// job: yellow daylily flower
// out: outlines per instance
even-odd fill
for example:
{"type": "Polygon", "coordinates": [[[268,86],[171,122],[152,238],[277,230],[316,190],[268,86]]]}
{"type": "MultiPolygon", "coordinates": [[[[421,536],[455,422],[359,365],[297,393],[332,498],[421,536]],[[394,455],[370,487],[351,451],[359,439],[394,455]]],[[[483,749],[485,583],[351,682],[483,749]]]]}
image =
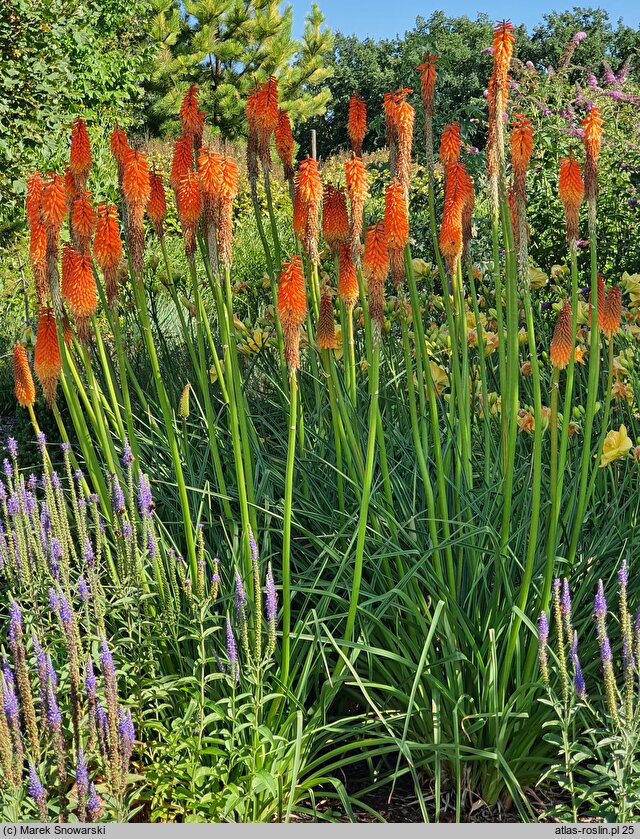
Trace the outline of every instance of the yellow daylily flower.
{"type": "Polygon", "coordinates": [[[449,385],[449,380],[446,371],[435,362],[430,359],[430,366],[431,374],[437,394],[442,396],[443,389],[449,385]]]}
{"type": "Polygon", "coordinates": [[[615,460],[626,455],[631,449],[633,444],[627,433],[626,427],[622,424],[618,431],[611,430],[605,438],[600,465],[601,468],[608,465],[615,460]]]}
{"type": "Polygon", "coordinates": [[[630,308],[640,308],[640,274],[629,275],[626,271],[622,274],[621,283],[625,288],[630,298],[630,308]]]}
{"type": "Polygon", "coordinates": [[[532,289],[540,289],[547,285],[548,281],[548,275],[540,269],[532,266],[531,265],[529,273],[530,285],[532,289]]]}

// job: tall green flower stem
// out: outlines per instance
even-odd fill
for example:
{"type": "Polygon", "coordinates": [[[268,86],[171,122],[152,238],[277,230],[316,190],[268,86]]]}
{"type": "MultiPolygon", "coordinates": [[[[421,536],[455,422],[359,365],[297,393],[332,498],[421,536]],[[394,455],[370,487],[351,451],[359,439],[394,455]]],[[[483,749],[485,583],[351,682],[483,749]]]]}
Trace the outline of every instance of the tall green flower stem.
{"type": "Polygon", "coordinates": [[[115,385],[116,381],[115,372],[112,365],[111,360],[106,354],[100,329],[94,316],[92,320],[92,325],[94,330],[95,340],[98,356],[103,373],[104,380],[110,400],[110,406],[120,439],[125,438],[125,431],[120,409],[120,401],[116,393],[115,385]]]}
{"type": "MultiPolygon", "coordinates": [[[[411,426],[415,452],[424,490],[428,516],[428,527],[434,550],[434,561],[436,573],[439,579],[444,582],[443,566],[439,548],[439,542],[434,494],[420,435],[416,405],[415,386],[413,376],[413,368],[409,338],[406,312],[402,312],[400,316],[407,382],[408,398],[411,426]]],[[[455,576],[451,552],[449,548],[446,562],[449,586],[451,591],[455,592],[455,576]]]]}
{"type": "Polygon", "coordinates": [[[293,489],[298,410],[297,406],[298,396],[297,372],[292,368],[289,375],[289,420],[287,458],[285,476],[284,514],[283,527],[282,568],[282,596],[283,600],[281,678],[283,684],[287,687],[290,667],[291,595],[291,530],[293,489]]]}
{"type": "Polygon", "coordinates": [[[517,436],[517,420],[519,401],[519,392],[518,295],[513,231],[510,211],[506,195],[502,194],[500,201],[505,250],[506,341],[506,384],[502,393],[506,393],[506,399],[502,403],[502,409],[506,414],[507,445],[505,459],[505,472],[503,482],[503,512],[501,532],[502,547],[506,547],[510,531],[517,436]]]}
{"type": "Polygon", "coordinates": [[[614,339],[612,335],[608,342],[608,368],[607,391],[605,396],[604,411],[602,421],[601,431],[598,444],[596,451],[596,457],[593,463],[585,503],[588,504],[591,498],[595,484],[596,479],[600,469],[600,462],[605,439],[607,435],[612,401],[613,372],[614,352],[614,339]]]}
{"type": "Polygon", "coordinates": [[[353,306],[344,306],[344,314],[347,330],[348,374],[347,378],[348,388],[348,394],[352,405],[355,410],[357,402],[357,383],[356,374],[355,351],[354,329],[353,322],[353,306]]]}
{"type": "Polygon", "coordinates": [[[152,333],[146,302],[146,294],[142,278],[132,274],[132,289],[139,314],[142,333],[152,370],[156,390],[160,404],[175,475],[183,520],[187,555],[193,580],[197,579],[197,560],[195,540],[191,514],[184,475],[168,395],[164,385],[152,333]]]}
{"type": "MultiPolygon", "coordinates": [[[[274,311],[277,309],[277,299],[278,291],[276,273],[274,272],[281,270],[281,260],[274,262],[264,228],[261,209],[258,197],[256,183],[250,180],[250,192],[256,225],[261,243],[264,251],[271,288],[274,311]]],[[[281,324],[276,317],[276,328],[277,332],[280,366],[283,382],[286,385],[288,375],[284,352],[284,338],[281,324]]]]}
{"type": "Polygon", "coordinates": [[[338,509],[343,516],[345,511],[344,489],[342,455],[342,439],[344,435],[344,431],[340,427],[341,420],[336,402],[336,398],[332,380],[330,367],[331,361],[330,356],[331,350],[325,349],[320,351],[329,394],[334,447],[335,451],[336,469],[336,478],[338,502],[338,509]]]}
{"type": "MultiPolygon", "coordinates": [[[[452,549],[450,543],[450,519],[447,500],[445,471],[444,466],[435,386],[433,381],[424,333],[410,248],[408,244],[405,249],[404,263],[411,303],[414,328],[416,332],[416,356],[421,356],[427,391],[428,409],[431,428],[433,436],[432,450],[436,469],[436,482],[438,493],[438,502],[445,546],[445,556],[451,596],[455,596],[455,586],[451,588],[454,579],[452,549]]],[[[435,215],[433,209],[433,185],[431,184],[430,206],[432,222],[432,232],[435,236],[435,215]]],[[[444,267],[435,237],[434,241],[438,264],[444,274],[444,267]]],[[[442,292],[447,296],[446,281],[442,292]]],[[[426,409],[423,415],[423,421],[426,425],[426,409]]],[[[411,370],[413,365],[409,364],[406,369],[411,370]]],[[[422,390],[422,384],[419,380],[419,385],[422,390]]],[[[426,485],[424,493],[428,493],[426,485]]],[[[405,323],[402,317],[400,323],[405,323]]],[[[424,433],[420,439],[424,440],[424,433]]],[[[425,460],[424,449],[422,455],[425,460]]],[[[413,386],[413,377],[410,384],[413,386]]],[[[433,514],[435,520],[435,510],[433,514]]]]}
{"type": "MultiPolygon", "coordinates": [[[[218,489],[226,517],[232,519],[231,509],[228,501],[226,485],[216,435],[216,420],[211,400],[209,369],[206,357],[203,330],[203,323],[207,320],[202,303],[194,260],[189,259],[189,270],[193,291],[196,316],[196,332],[199,362],[196,370],[204,403],[209,443],[218,489]]],[[[216,368],[220,376],[221,370],[215,345],[213,345],[213,358],[217,361],[216,368]]]]}
{"type": "MultiPolygon", "coordinates": [[[[380,338],[378,333],[373,338],[372,361],[369,373],[370,381],[370,396],[368,420],[368,437],[364,476],[357,531],[356,548],[354,563],[351,594],[343,641],[344,648],[343,653],[352,641],[355,624],[362,577],[365,544],[374,465],[375,453],[379,388],[380,338]]],[[[334,678],[341,669],[342,658],[334,672],[334,678]]]]}
{"type": "MultiPolygon", "coordinates": [[[[236,414],[240,435],[242,449],[242,459],[244,464],[247,502],[249,506],[247,511],[250,523],[254,533],[258,532],[255,508],[253,481],[253,463],[251,449],[249,443],[248,407],[242,384],[242,379],[238,361],[238,357],[233,316],[233,299],[231,285],[231,266],[226,266],[224,271],[228,336],[230,353],[229,361],[235,390],[236,414]]],[[[248,532],[245,526],[247,544],[248,548],[248,532]]],[[[257,441],[257,435],[252,427],[254,437],[257,441]]]]}
{"type": "MultiPolygon", "coordinates": [[[[534,571],[541,503],[542,465],[542,410],[540,372],[537,351],[529,282],[528,278],[520,277],[523,287],[523,302],[525,312],[534,396],[534,426],[533,459],[532,497],[526,557],[517,605],[519,610],[513,617],[503,668],[501,683],[504,691],[508,683],[512,662],[522,621],[521,615],[526,611],[534,571]]],[[[556,413],[557,411],[557,387],[556,389],[556,413]]],[[[556,431],[552,430],[553,436],[556,437],[556,431]]]]}
{"type": "Polygon", "coordinates": [[[569,568],[573,566],[587,502],[587,484],[592,454],[591,443],[598,391],[598,384],[600,364],[600,339],[598,325],[598,281],[595,207],[589,207],[589,230],[591,281],[591,324],[589,350],[589,365],[587,403],[584,423],[583,446],[580,468],[578,499],[576,504],[569,551],[567,558],[569,568]]]}
{"type": "Polygon", "coordinates": [[[481,321],[472,263],[468,259],[467,266],[467,273],[476,327],[478,355],[478,363],[480,375],[484,417],[483,425],[484,441],[484,480],[485,486],[489,486],[492,455],[491,454],[491,431],[488,416],[488,390],[484,335],[483,328],[481,321]]]}

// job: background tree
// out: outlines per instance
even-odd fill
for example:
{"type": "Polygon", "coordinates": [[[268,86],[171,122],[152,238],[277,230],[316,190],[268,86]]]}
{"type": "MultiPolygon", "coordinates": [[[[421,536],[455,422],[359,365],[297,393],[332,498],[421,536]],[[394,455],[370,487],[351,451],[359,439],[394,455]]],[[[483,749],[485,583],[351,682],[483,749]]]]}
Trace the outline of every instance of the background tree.
{"type": "Polygon", "coordinates": [[[127,0],[86,0],[81,4],[68,0],[3,0],[0,11],[0,52],[2,59],[0,74],[0,237],[11,228],[25,187],[24,178],[31,168],[59,166],[68,152],[66,134],[74,116],[80,112],[89,123],[107,125],[115,119],[127,124],[140,114],[135,111],[144,94],[142,87],[150,55],[150,42],[146,33],[149,8],[147,0],[132,4],[127,0]]]}
{"type": "Polygon", "coordinates": [[[272,74],[278,77],[281,104],[297,122],[323,112],[330,98],[330,92],[324,85],[331,72],[324,61],[331,48],[332,37],[317,6],[308,14],[302,40],[292,38],[292,6],[281,9],[277,0],[248,0],[240,4],[229,0],[191,0],[183,5],[176,0],[152,0],[155,14],[150,32],[157,48],[150,89],[149,103],[150,129],[161,134],[175,121],[175,113],[188,83],[195,82],[201,87],[200,104],[210,125],[217,126],[225,137],[233,138],[243,132],[245,100],[249,89],[272,74]]]}

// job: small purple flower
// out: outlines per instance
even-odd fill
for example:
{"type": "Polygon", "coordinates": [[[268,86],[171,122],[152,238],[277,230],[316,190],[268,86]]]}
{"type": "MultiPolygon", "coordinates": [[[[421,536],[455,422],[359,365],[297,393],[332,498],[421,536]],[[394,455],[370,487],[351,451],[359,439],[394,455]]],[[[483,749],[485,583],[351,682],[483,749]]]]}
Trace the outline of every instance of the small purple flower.
{"type": "Polygon", "coordinates": [[[12,458],[17,459],[18,455],[18,444],[14,437],[9,437],[6,444],[7,450],[9,454],[12,458]]]}
{"type": "Polygon", "coordinates": [[[92,658],[88,658],[85,668],[85,688],[87,696],[90,700],[96,700],[97,682],[93,666],[92,658]]]}
{"type": "Polygon", "coordinates": [[[78,595],[82,603],[84,604],[88,602],[90,598],[90,592],[88,583],[83,573],[79,578],[77,583],[78,595]]]}
{"type": "Polygon", "coordinates": [[[67,599],[62,590],[59,594],[59,617],[65,629],[71,628],[73,617],[71,608],[67,599]]]}
{"type": "Polygon", "coordinates": [[[596,77],[593,73],[588,74],[587,82],[588,86],[593,87],[595,88],[599,86],[598,81],[596,77]]]}
{"type": "Polygon", "coordinates": [[[128,519],[123,522],[122,529],[123,536],[127,541],[131,538],[133,532],[132,525],[128,519]]]}
{"type": "Polygon", "coordinates": [[[616,84],[617,80],[615,75],[612,70],[609,66],[605,64],[605,71],[603,77],[605,84],[616,84]]]}
{"type": "Polygon", "coordinates": [[[68,441],[64,441],[60,444],[60,448],[64,455],[68,455],[70,453],[71,449],[71,445],[68,441]]]}
{"type": "Polygon", "coordinates": [[[548,642],[549,632],[549,628],[547,616],[544,611],[540,613],[538,621],[538,641],[541,646],[545,646],[548,642]]]}
{"type": "Polygon", "coordinates": [[[50,587],[48,591],[49,603],[49,608],[54,614],[58,614],[59,604],[59,600],[57,592],[54,588],[50,587]]]}
{"type": "Polygon", "coordinates": [[[574,686],[577,696],[583,700],[586,698],[586,687],[583,673],[578,655],[578,639],[577,632],[574,630],[571,646],[571,655],[574,671],[574,686]]]}
{"type": "Polygon", "coordinates": [[[10,615],[8,636],[10,641],[12,644],[21,636],[23,631],[22,620],[22,615],[18,602],[12,598],[10,601],[10,607],[9,611],[10,615]]]}
{"type": "Polygon", "coordinates": [[[114,513],[121,516],[125,511],[125,500],[124,493],[122,489],[117,475],[114,473],[112,476],[112,502],[114,513]]]}
{"type": "Polygon", "coordinates": [[[604,591],[602,580],[600,578],[597,585],[597,592],[594,601],[594,614],[596,618],[604,618],[607,613],[606,601],[604,591]]]}
{"type": "Polygon", "coordinates": [[[87,567],[91,568],[93,566],[95,559],[95,554],[93,546],[89,537],[87,537],[85,541],[84,550],[83,554],[87,567]]]}
{"type": "Polygon", "coordinates": [[[47,717],[48,723],[52,731],[59,731],[61,727],[62,719],[57,700],[54,684],[51,678],[49,678],[47,689],[47,717]]]}
{"type": "Polygon", "coordinates": [[[115,668],[112,656],[107,643],[106,639],[102,638],[100,645],[100,655],[104,676],[115,676],[115,668]]]}
{"type": "Polygon", "coordinates": [[[97,507],[99,503],[99,496],[95,493],[90,493],[88,497],[88,501],[92,506],[97,507]]]}
{"type": "Polygon", "coordinates": [[[73,476],[77,483],[81,484],[84,478],[84,474],[83,474],[82,470],[78,469],[74,471],[73,476]]]}
{"type": "Polygon", "coordinates": [[[123,443],[123,447],[122,462],[124,466],[129,467],[133,464],[133,456],[131,448],[129,442],[127,438],[125,438],[123,443]]]}
{"type": "Polygon", "coordinates": [[[157,548],[157,544],[154,536],[151,530],[149,530],[148,535],[147,541],[147,545],[148,555],[150,559],[156,558],[158,554],[157,548]]]}
{"type": "Polygon", "coordinates": [[[149,481],[146,475],[141,472],[139,476],[138,487],[138,504],[140,515],[143,517],[150,517],[154,508],[154,506],[149,481]]]}
{"type": "Polygon", "coordinates": [[[92,781],[89,786],[89,794],[87,804],[87,810],[89,817],[92,821],[99,817],[100,809],[100,800],[97,794],[95,786],[92,781]]]}
{"type": "Polygon", "coordinates": [[[6,457],[3,461],[3,471],[7,479],[10,480],[13,476],[13,468],[9,460],[6,457]]]}
{"type": "Polygon", "coordinates": [[[565,577],[562,585],[561,608],[562,613],[570,617],[571,613],[571,601],[570,590],[568,581],[565,577]]]}
{"type": "Polygon", "coordinates": [[[89,780],[87,767],[84,754],[84,751],[81,746],[78,751],[76,770],[76,783],[79,797],[86,799],[89,791],[89,780]]]}
{"type": "Polygon", "coordinates": [[[252,529],[249,526],[249,542],[252,561],[253,563],[257,563],[259,560],[259,554],[257,546],[252,529]]]}
{"type": "Polygon", "coordinates": [[[227,614],[226,623],[226,646],[227,658],[229,662],[229,669],[232,680],[235,681],[239,680],[238,658],[236,641],[229,616],[227,614]]]}
{"type": "Polygon", "coordinates": [[[41,812],[44,810],[46,798],[46,792],[39,778],[34,764],[30,761],[29,766],[29,775],[28,786],[29,794],[36,804],[41,812]]]}
{"type": "Polygon", "coordinates": [[[62,485],[58,474],[56,471],[52,471],[50,478],[51,485],[54,490],[58,491],[62,489],[62,485]]]}
{"type": "Polygon", "coordinates": [[[612,653],[611,649],[610,642],[606,635],[602,638],[601,645],[601,655],[603,663],[604,664],[610,663],[612,660],[612,653]]]}
{"type": "Polygon", "coordinates": [[[135,730],[130,710],[125,711],[122,707],[119,707],[118,716],[119,714],[118,728],[121,750],[124,754],[131,755],[135,741],[135,730]]]}
{"type": "Polygon", "coordinates": [[[628,570],[626,560],[623,560],[622,564],[618,572],[618,581],[621,588],[626,586],[628,582],[628,570]]]}
{"type": "Polygon", "coordinates": [[[11,517],[17,516],[20,512],[20,503],[18,494],[14,491],[9,498],[7,502],[7,511],[11,517]]]}
{"type": "Polygon", "coordinates": [[[36,436],[36,441],[40,451],[43,456],[46,449],[46,438],[44,432],[39,432],[36,436]]]}
{"type": "Polygon", "coordinates": [[[244,589],[243,582],[239,572],[236,571],[235,578],[235,600],[236,612],[239,617],[243,614],[246,608],[246,595],[244,589]]]}

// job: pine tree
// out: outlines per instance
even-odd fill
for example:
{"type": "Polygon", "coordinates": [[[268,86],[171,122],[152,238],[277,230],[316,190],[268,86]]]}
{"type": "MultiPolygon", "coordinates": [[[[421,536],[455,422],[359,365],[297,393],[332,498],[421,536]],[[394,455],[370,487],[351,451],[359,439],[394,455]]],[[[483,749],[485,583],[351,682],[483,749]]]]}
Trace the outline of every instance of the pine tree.
{"type": "Polygon", "coordinates": [[[282,11],[278,0],[187,0],[184,6],[177,0],[152,0],[155,14],[150,34],[157,48],[150,90],[150,122],[155,130],[164,131],[174,119],[187,84],[194,82],[200,87],[200,106],[207,115],[207,124],[217,128],[224,137],[232,139],[245,130],[244,106],[249,89],[273,75],[278,78],[280,106],[287,110],[293,122],[302,121],[323,113],[330,98],[330,92],[324,85],[331,72],[326,65],[332,46],[332,34],[323,24],[324,18],[316,4],[307,16],[303,37],[299,41],[292,38],[292,7],[287,5],[282,11]]]}

